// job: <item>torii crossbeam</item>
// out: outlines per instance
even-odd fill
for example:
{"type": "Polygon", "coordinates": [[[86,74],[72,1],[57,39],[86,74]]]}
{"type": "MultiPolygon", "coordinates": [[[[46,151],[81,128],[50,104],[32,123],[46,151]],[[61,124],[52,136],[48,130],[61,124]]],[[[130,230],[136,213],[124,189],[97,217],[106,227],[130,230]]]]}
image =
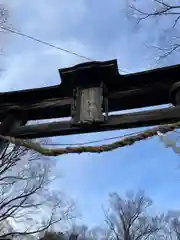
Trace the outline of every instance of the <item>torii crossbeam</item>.
{"type": "Polygon", "coordinates": [[[119,74],[116,60],[100,62],[89,62],[80,64],[72,67],[59,70],[61,79],[61,83],[55,86],[42,88],[0,93],[0,120],[2,123],[0,126],[0,134],[24,138],[35,138],[64,135],[103,131],[156,125],[173,122],[180,120],[180,107],[175,105],[180,104],[180,85],[179,81],[180,71],[180,65],[171,66],[148,71],[124,75],[119,74]],[[127,114],[109,115],[112,112],[158,105],[166,104],[171,103],[175,106],[165,109],[137,112],[127,114]],[[57,118],[63,118],[65,117],[71,117],[71,119],[49,123],[30,125],[24,125],[28,120],[37,120],[57,118]],[[11,125],[18,121],[18,125],[13,126],[11,125]],[[7,121],[7,116],[11,116],[10,120],[7,121]]]}

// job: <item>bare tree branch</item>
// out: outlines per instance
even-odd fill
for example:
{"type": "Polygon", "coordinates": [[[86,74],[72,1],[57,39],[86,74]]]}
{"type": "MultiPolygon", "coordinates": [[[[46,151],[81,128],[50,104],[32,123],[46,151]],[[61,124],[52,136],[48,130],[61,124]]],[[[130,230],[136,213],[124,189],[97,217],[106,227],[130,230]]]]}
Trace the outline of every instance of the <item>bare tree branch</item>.
{"type": "MultiPolygon", "coordinates": [[[[135,17],[138,24],[143,20],[153,18],[155,18],[163,21],[165,17],[169,17],[169,22],[173,24],[172,25],[169,29],[174,29],[179,27],[180,15],[180,6],[177,2],[177,4],[171,4],[170,1],[158,0],[152,0],[152,6],[148,9],[150,10],[145,10],[141,7],[138,7],[138,1],[136,1],[136,3],[129,4],[129,8],[131,9],[131,14],[135,17]]],[[[180,43],[178,37],[176,39],[170,34],[168,35],[169,39],[169,40],[166,45],[167,45],[167,48],[157,47],[158,52],[159,56],[158,58],[158,62],[166,58],[175,52],[180,50],[180,43]]],[[[167,36],[167,32],[163,34],[167,36]]]]}
{"type": "Polygon", "coordinates": [[[155,221],[156,219],[145,215],[146,208],[148,208],[151,204],[151,200],[145,197],[142,192],[140,192],[132,198],[123,199],[119,197],[118,193],[110,194],[111,203],[110,204],[111,208],[111,212],[105,212],[105,216],[106,222],[111,231],[111,236],[113,236],[115,240],[144,240],[148,239],[155,234],[160,230],[160,225],[159,227],[158,221],[155,221]]]}
{"type": "Polygon", "coordinates": [[[54,166],[53,160],[50,161],[47,157],[43,158],[40,154],[35,153],[21,147],[20,148],[10,146],[2,155],[0,161],[0,224],[11,221],[18,227],[14,228],[7,232],[0,231],[0,238],[11,236],[34,234],[46,230],[52,225],[56,224],[60,221],[66,221],[75,217],[73,214],[74,210],[74,204],[72,201],[68,201],[62,193],[58,191],[52,192],[48,189],[49,184],[53,181],[54,177],[52,179],[51,171],[54,166]],[[19,232],[18,225],[23,223],[24,227],[19,232]]]}

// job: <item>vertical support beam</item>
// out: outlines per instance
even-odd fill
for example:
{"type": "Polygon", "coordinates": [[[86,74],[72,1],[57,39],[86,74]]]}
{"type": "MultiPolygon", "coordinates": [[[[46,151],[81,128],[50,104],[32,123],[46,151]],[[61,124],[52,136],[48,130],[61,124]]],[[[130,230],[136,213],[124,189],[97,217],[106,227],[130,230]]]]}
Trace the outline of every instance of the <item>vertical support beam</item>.
{"type": "Polygon", "coordinates": [[[178,82],[174,84],[170,90],[170,100],[172,104],[176,106],[179,105],[180,105],[180,82],[178,82]]]}
{"type": "Polygon", "coordinates": [[[176,93],[175,100],[176,105],[180,105],[180,89],[178,89],[176,93]]]}
{"type": "MultiPolygon", "coordinates": [[[[28,122],[24,120],[21,120],[21,108],[19,107],[13,107],[11,108],[10,108],[7,116],[3,121],[0,126],[0,133],[5,135],[6,133],[8,136],[8,132],[13,129],[13,128],[19,126],[24,125],[28,122]]],[[[1,155],[6,148],[9,143],[10,142],[0,139],[0,156],[3,156],[1,155]]]]}
{"type": "Polygon", "coordinates": [[[72,233],[69,238],[69,240],[77,240],[78,238],[78,234],[74,234],[72,233]]]}

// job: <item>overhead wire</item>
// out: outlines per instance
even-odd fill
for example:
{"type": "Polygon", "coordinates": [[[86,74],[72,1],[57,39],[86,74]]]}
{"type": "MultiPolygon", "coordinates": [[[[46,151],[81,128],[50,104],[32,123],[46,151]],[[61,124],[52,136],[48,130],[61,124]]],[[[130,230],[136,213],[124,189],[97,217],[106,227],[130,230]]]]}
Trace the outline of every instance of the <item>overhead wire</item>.
{"type": "MultiPolygon", "coordinates": [[[[67,53],[71,54],[89,61],[93,61],[94,60],[90,58],[85,56],[69,50],[50,43],[39,39],[37,38],[26,34],[13,29],[7,27],[1,26],[0,28],[5,31],[7,31],[14,34],[21,36],[25,38],[27,38],[37,42],[43,44],[61,51],[63,51],[67,53]]],[[[59,143],[45,144],[42,145],[52,145],[50,146],[60,145],[64,146],[83,145],[96,143],[104,141],[112,140],[115,139],[124,137],[122,136],[115,136],[117,137],[106,138],[98,140],[85,142],[81,143],[71,144],[68,143],[62,144],[59,143]]],[[[132,134],[127,134],[123,136],[130,136],[137,133],[130,133],[132,134]]],[[[118,68],[120,70],[127,73],[129,72],[118,68]]]]}
{"type": "MultiPolygon", "coordinates": [[[[44,144],[42,145],[57,146],[79,146],[96,143],[104,141],[107,141],[115,139],[121,139],[119,143],[114,143],[111,145],[119,145],[111,148],[115,148],[131,144],[135,141],[138,141],[134,139],[131,143],[124,144],[123,142],[122,142],[124,138],[126,142],[126,137],[130,137],[131,136],[135,138],[137,134],[138,135],[141,134],[144,136],[139,136],[138,140],[144,139],[152,135],[156,135],[157,129],[156,131],[150,130],[150,132],[149,133],[147,129],[147,135],[142,131],[132,133],[121,136],[117,136],[91,141],[84,142],[80,143],[65,143],[61,144],[61,143],[44,144]]],[[[35,37],[26,34],[9,28],[8,27],[0,26],[1,29],[9,32],[32,40],[56,49],[73,55],[84,59],[89,61],[93,61],[93,59],[69,50],[39,39],[35,37]]],[[[110,145],[107,150],[107,146],[102,146],[101,145],[100,150],[96,149],[91,149],[91,147],[88,148],[90,148],[90,152],[99,152],[112,150],[111,149],[110,145]],[[105,148],[104,150],[102,149],[105,148]]],[[[59,154],[67,153],[72,151],[72,152],[83,152],[87,150],[83,149],[80,151],[78,149],[72,150],[74,149],[66,149],[66,151],[61,149],[60,153],[59,154]]],[[[180,126],[180,122],[176,124],[167,126],[167,130],[165,131],[171,131],[175,128],[180,126]]],[[[30,148],[27,143],[23,142],[22,145],[23,145],[30,148]]],[[[12,142],[16,144],[16,140],[11,138],[8,140],[13,140],[12,142]]],[[[130,72],[117,68],[121,71],[126,72],[124,73],[128,73],[130,72]]]]}
{"type": "Polygon", "coordinates": [[[116,139],[122,139],[126,137],[132,136],[138,134],[145,132],[143,131],[138,131],[136,132],[130,133],[118,136],[111,137],[107,138],[104,138],[96,140],[89,141],[76,143],[42,143],[43,146],[81,146],[89,144],[100,143],[98,142],[108,141],[116,139]]]}
{"type": "MultiPolygon", "coordinates": [[[[27,38],[42,44],[56,49],[67,53],[86,60],[90,61],[94,61],[94,60],[90,58],[83,55],[79,54],[75,52],[53,44],[46,41],[41,40],[37,38],[26,34],[21,32],[4,26],[0,26],[1,29],[9,32],[20,36],[26,38],[27,38]]],[[[125,73],[129,73],[129,71],[121,69],[122,68],[119,68],[117,69],[125,73]]]]}
{"type": "Polygon", "coordinates": [[[1,26],[1,29],[23,37],[28,38],[35,41],[48,46],[54,48],[65,52],[79,57],[84,59],[92,61],[93,60],[89,58],[85,56],[84,56],[72,51],[66,49],[55,45],[42,40],[38,39],[34,37],[23,33],[15,30],[9,29],[11,28],[1,26]]]}
{"type": "MultiPolygon", "coordinates": [[[[0,28],[3,30],[7,31],[14,34],[27,38],[37,42],[43,44],[61,51],[63,51],[67,53],[71,54],[89,61],[93,61],[94,60],[90,58],[85,56],[69,50],[58,46],[45,41],[41,40],[37,38],[26,34],[13,29],[7,27],[1,26],[0,28]]],[[[54,143],[50,144],[42,144],[45,145],[52,145],[50,146],[57,145],[69,146],[78,145],[83,145],[96,143],[104,141],[113,140],[113,139],[122,138],[122,136],[115,136],[117,137],[106,138],[98,140],[85,142],[81,143],[71,144],[63,144],[57,143],[59,144],[54,143]]],[[[123,136],[129,136],[134,134],[136,133],[131,133],[123,136]]],[[[120,70],[127,73],[129,72],[118,68],[120,70]]]]}

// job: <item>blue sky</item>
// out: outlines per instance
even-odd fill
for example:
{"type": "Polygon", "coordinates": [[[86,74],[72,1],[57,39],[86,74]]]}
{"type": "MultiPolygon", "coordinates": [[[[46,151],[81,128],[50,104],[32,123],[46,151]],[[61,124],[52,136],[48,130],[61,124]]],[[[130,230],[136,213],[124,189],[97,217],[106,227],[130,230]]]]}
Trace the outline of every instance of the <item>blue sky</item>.
{"type": "MultiPolygon", "coordinates": [[[[165,31],[167,27],[161,22],[152,21],[137,27],[127,16],[127,0],[98,1],[92,0],[56,0],[52,1],[44,0],[12,0],[9,5],[10,17],[9,21],[16,29],[33,36],[86,56],[95,60],[105,60],[117,58],[120,69],[124,69],[130,72],[145,70],[155,65],[155,51],[145,45],[156,44],[162,41],[161,30],[165,31]]],[[[100,224],[103,220],[101,205],[108,202],[108,192],[116,191],[123,197],[128,190],[136,191],[142,188],[154,201],[154,209],[158,211],[180,207],[180,178],[179,157],[170,149],[166,149],[157,137],[143,142],[138,143],[133,146],[98,155],[94,154],[70,155],[57,157],[57,174],[61,173],[63,177],[55,183],[54,188],[63,188],[68,195],[78,201],[79,209],[83,215],[83,221],[90,225],[100,224]]],[[[58,69],[80,63],[84,60],[75,56],[53,49],[15,35],[10,34],[5,37],[4,46],[6,54],[0,59],[7,71],[2,74],[0,90],[4,91],[46,86],[60,83],[58,69]]],[[[139,129],[119,131],[64,137],[54,139],[60,143],[66,142],[72,143],[98,139],[111,136],[119,136],[139,129]]],[[[178,63],[176,57],[171,57],[162,64],[173,64],[178,63]]]]}

